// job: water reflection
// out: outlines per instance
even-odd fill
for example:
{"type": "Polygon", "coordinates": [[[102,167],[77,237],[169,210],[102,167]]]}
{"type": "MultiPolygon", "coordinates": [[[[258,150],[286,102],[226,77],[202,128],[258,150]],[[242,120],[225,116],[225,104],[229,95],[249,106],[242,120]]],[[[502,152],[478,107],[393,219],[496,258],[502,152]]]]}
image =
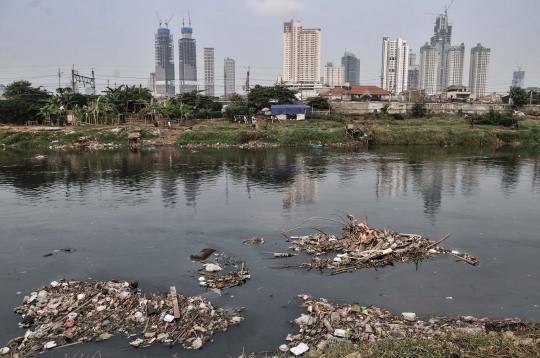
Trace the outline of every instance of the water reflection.
{"type": "Polygon", "coordinates": [[[506,197],[514,195],[521,181],[532,179],[532,192],[540,192],[540,162],[537,149],[526,150],[508,149],[479,149],[431,148],[376,148],[369,151],[342,149],[313,152],[306,149],[293,149],[285,148],[252,150],[230,149],[196,151],[171,148],[133,151],[119,150],[84,152],[46,152],[47,158],[40,161],[33,159],[35,153],[30,150],[3,150],[0,157],[0,188],[13,191],[16,195],[29,200],[44,200],[52,192],[63,192],[67,199],[85,201],[90,193],[109,190],[113,197],[128,205],[141,204],[153,199],[154,191],[160,192],[163,207],[174,208],[185,198],[185,205],[195,211],[199,200],[205,192],[222,193],[227,205],[231,193],[244,193],[248,199],[252,197],[253,189],[278,193],[282,198],[283,209],[288,210],[298,205],[316,205],[322,192],[329,189],[332,181],[338,180],[340,186],[351,189],[370,181],[375,193],[366,193],[376,200],[385,199],[391,200],[412,195],[421,201],[426,215],[434,223],[446,199],[458,194],[464,197],[476,197],[485,186],[498,181],[500,190],[506,197]]]}

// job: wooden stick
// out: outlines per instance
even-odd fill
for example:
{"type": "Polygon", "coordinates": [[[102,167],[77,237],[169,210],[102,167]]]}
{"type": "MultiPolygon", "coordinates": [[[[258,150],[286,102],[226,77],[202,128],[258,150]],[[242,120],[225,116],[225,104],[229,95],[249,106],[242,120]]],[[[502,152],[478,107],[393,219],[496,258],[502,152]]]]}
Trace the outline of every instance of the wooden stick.
{"type": "Polygon", "coordinates": [[[281,234],[285,234],[289,232],[294,230],[299,227],[303,224],[309,221],[317,219],[326,220],[334,222],[345,225],[349,225],[347,223],[343,222],[328,218],[322,217],[312,217],[302,222],[294,227],[290,229],[285,231],[279,232],[281,234]]]}
{"type": "Polygon", "coordinates": [[[470,264],[471,265],[476,266],[478,262],[477,261],[473,261],[462,257],[453,253],[449,252],[448,254],[456,258],[457,259],[470,264]]]}
{"type": "Polygon", "coordinates": [[[48,350],[55,350],[61,348],[72,346],[83,343],[84,342],[80,341],[78,342],[72,343],[59,346],[55,347],[51,349],[48,350]]]}
{"type": "Polygon", "coordinates": [[[172,296],[172,298],[173,310],[175,319],[179,319],[180,317],[180,312],[178,302],[177,294],[175,286],[173,286],[170,288],[170,292],[172,296]]]}
{"type": "Polygon", "coordinates": [[[445,240],[452,235],[450,234],[448,234],[440,240],[436,242],[435,242],[424,249],[426,250],[426,251],[434,247],[435,247],[439,244],[445,240]]]}

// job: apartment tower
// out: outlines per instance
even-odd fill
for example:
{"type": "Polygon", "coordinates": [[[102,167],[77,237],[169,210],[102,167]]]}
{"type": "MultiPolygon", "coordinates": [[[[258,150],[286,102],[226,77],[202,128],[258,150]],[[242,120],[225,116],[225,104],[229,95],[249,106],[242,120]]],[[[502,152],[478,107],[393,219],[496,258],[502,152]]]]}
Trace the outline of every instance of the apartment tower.
{"type": "Polygon", "coordinates": [[[155,91],[157,96],[175,95],[175,80],[174,57],[174,47],[173,36],[168,28],[159,28],[157,34],[155,34],[155,91]]]}
{"type": "Polygon", "coordinates": [[[213,97],[215,96],[215,73],[214,52],[214,48],[204,48],[204,71],[205,95],[213,97]]]}
{"type": "Polygon", "coordinates": [[[407,91],[408,87],[408,68],[410,47],[407,45],[407,41],[401,38],[395,40],[391,40],[387,37],[383,37],[382,54],[381,81],[381,88],[389,91],[394,94],[398,94],[407,91]]]}
{"type": "Polygon", "coordinates": [[[182,38],[178,41],[179,49],[179,71],[180,93],[184,93],[198,90],[196,57],[196,40],[192,38],[193,30],[191,26],[191,22],[189,19],[189,27],[185,27],[183,21],[183,26],[181,30],[182,38]]]}
{"type": "Polygon", "coordinates": [[[453,46],[448,49],[446,53],[445,73],[446,77],[445,84],[446,88],[450,86],[459,86],[463,85],[463,70],[464,64],[465,46],[462,42],[462,44],[458,46],[453,46]]]}
{"type": "Polygon", "coordinates": [[[283,70],[283,80],[286,82],[320,82],[321,53],[321,29],[303,29],[301,23],[293,20],[284,23],[284,47],[283,70]]]}
{"type": "Polygon", "coordinates": [[[226,58],[224,61],[224,98],[226,99],[230,97],[235,91],[235,59],[226,58]]]}
{"type": "Polygon", "coordinates": [[[328,62],[324,69],[324,77],[323,81],[325,85],[327,85],[332,88],[342,86],[344,85],[345,71],[345,66],[335,67],[333,66],[332,62],[328,62]]]}
{"type": "Polygon", "coordinates": [[[360,60],[353,54],[349,52],[345,52],[341,60],[341,64],[345,69],[344,82],[350,85],[360,85],[360,60]]]}
{"type": "Polygon", "coordinates": [[[440,52],[438,48],[430,45],[426,42],[424,46],[421,47],[420,52],[419,81],[419,90],[425,90],[425,95],[433,95],[437,93],[438,83],[440,56],[440,52]]]}
{"type": "Polygon", "coordinates": [[[469,76],[469,89],[472,95],[479,97],[486,97],[487,92],[489,77],[490,58],[491,50],[479,44],[477,46],[471,49],[471,54],[469,76]]]}

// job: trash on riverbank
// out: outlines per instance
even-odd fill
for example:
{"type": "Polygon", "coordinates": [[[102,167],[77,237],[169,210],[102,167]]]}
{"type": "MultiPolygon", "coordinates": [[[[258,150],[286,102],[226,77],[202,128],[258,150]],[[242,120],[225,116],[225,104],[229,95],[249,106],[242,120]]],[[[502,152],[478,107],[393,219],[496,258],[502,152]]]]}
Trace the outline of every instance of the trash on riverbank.
{"type": "MultiPolygon", "coordinates": [[[[303,347],[302,352],[307,347],[311,351],[322,351],[330,345],[339,342],[349,341],[354,343],[367,342],[373,342],[385,339],[402,339],[407,337],[424,338],[428,339],[436,337],[461,333],[488,333],[496,330],[491,327],[497,327],[497,331],[515,331],[519,325],[525,325],[518,319],[493,320],[488,318],[479,319],[468,315],[454,318],[433,316],[428,320],[419,320],[414,313],[405,312],[399,317],[381,308],[370,305],[365,307],[358,304],[331,304],[325,299],[316,299],[308,295],[297,295],[307,312],[290,323],[297,323],[300,329],[298,334],[289,334],[287,338],[287,346],[291,351],[296,347],[303,347]]],[[[285,347],[281,346],[280,350],[285,351],[285,347]]]]}
{"type": "Polygon", "coordinates": [[[439,244],[448,238],[450,234],[437,241],[414,234],[399,233],[387,230],[370,229],[367,223],[367,217],[364,217],[364,223],[358,223],[351,214],[346,214],[351,223],[343,222],[345,234],[341,236],[329,235],[321,232],[316,234],[298,237],[290,237],[293,243],[291,249],[295,251],[304,251],[313,256],[310,261],[298,265],[301,267],[320,270],[329,269],[332,274],[337,274],[354,271],[362,268],[387,266],[399,261],[407,263],[416,262],[428,258],[433,258],[439,254],[447,254],[459,260],[475,266],[479,263],[475,257],[439,246],[439,244]]]}
{"type": "Polygon", "coordinates": [[[14,308],[14,312],[20,314],[22,319],[18,326],[27,330],[23,336],[15,338],[8,342],[6,355],[23,357],[47,350],[83,342],[106,340],[116,333],[131,337],[141,335],[129,343],[135,347],[147,347],[157,342],[170,346],[180,344],[187,349],[199,349],[205,342],[212,341],[212,335],[217,331],[226,331],[229,325],[238,325],[242,319],[238,314],[239,310],[218,308],[202,297],[185,297],[177,293],[173,286],[170,292],[159,295],[146,295],[138,287],[138,283],[113,280],[106,282],[86,283],[70,280],[58,280],[29,295],[21,306],[14,308]]]}
{"type": "Polygon", "coordinates": [[[251,278],[249,271],[244,261],[233,257],[226,253],[222,253],[220,254],[214,254],[215,258],[214,262],[203,262],[199,270],[191,272],[195,275],[200,275],[198,278],[200,286],[212,289],[223,289],[241,285],[251,278]]]}
{"type": "Polygon", "coordinates": [[[254,244],[263,244],[267,241],[263,238],[258,238],[254,237],[252,238],[243,240],[243,244],[249,245],[254,244]]]}

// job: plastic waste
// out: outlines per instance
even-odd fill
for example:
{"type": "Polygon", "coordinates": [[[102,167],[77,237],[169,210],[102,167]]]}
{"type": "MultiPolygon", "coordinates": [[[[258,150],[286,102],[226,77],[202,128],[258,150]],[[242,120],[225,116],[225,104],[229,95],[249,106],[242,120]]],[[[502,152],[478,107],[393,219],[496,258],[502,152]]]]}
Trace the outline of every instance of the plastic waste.
{"type": "Polygon", "coordinates": [[[0,349],[0,355],[5,355],[9,353],[10,349],[9,347],[4,347],[0,349]]]}
{"type": "Polygon", "coordinates": [[[222,269],[219,265],[213,264],[209,263],[211,264],[207,264],[205,270],[208,272],[214,272],[222,270],[222,269]]]}
{"type": "Polygon", "coordinates": [[[299,345],[290,349],[290,352],[297,356],[302,354],[308,351],[309,349],[309,347],[304,343],[300,343],[299,345]]]}
{"type": "Polygon", "coordinates": [[[407,312],[403,312],[402,315],[403,319],[408,321],[413,322],[416,320],[416,315],[415,313],[407,312]]]}
{"type": "Polygon", "coordinates": [[[50,349],[56,347],[57,343],[56,345],[56,342],[52,341],[47,342],[44,346],[45,348],[46,349],[50,349]]]}
{"type": "Polygon", "coordinates": [[[52,287],[57,287],[59,283],[56,281],[52,281],[51,284],[52,287]]]}
{"type": "Polygon", "coordinates": [[[199,349],[201,348],[203,343],[200,337],[198,337],[194,342],[193,340],[192,347],[194,349],[199,349]]]}
{"type": "Polygon", "coordinates": [[[288,352],[289,351],[289,347],[285,344],[284,344],[280,346],[279,345],[279,350],[284,353],[288,352]]]}
{"type": "Polygon", "coordinates": [[[174,320],[174,316],[169,314],[166,314],[163,319],[166,322],[172,322],[174,320]]]}

